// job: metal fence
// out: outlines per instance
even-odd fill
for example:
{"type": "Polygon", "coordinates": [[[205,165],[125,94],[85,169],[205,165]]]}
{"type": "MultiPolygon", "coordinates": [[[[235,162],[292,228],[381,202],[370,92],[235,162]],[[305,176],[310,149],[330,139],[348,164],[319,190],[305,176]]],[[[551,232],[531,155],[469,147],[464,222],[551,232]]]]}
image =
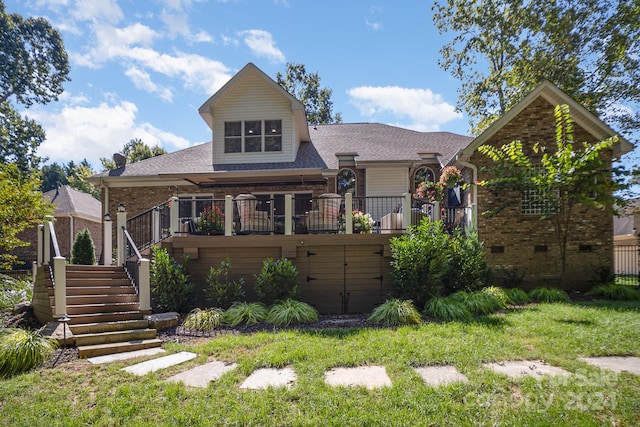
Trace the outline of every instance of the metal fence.
{"type": "Polygon", "coordinates": [[[617,283],[621,283],[638,284],[640,272],[639,245],[616,245],[614,248],[614,271],[617,283]]]}

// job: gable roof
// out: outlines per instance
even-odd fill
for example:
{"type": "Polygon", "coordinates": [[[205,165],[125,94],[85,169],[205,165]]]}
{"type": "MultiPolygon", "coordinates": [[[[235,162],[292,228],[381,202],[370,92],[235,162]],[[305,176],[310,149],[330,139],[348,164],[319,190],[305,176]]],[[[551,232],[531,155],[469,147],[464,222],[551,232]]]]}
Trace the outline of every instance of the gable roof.
{"type": "Polygon", "coordinates": [[[233,88],[237,86],[242,86],[242,82],[249,76],[255,76],[261,79],[268,85],[274,89],[282,96],[290,101],[292,110],[294,117],[296,128],[301,130],[301,141],[309,141],[309,136],[307,128],[305,105],[288,92],[280,85],[252,63],[249,62],[214,94],[199,107],[198,112],[213,131],[213,116],[212,112],[216,106],[223,102],[226,94],[233,88]]]}
{"type": "MultiPolygon", "coordinates": [[[[463,157],[468,159],[477,148],[486,142],[495,134],[524,110],[533,102],[539,98],[543,98],[553,105],[568,104],[573,121],[584,129],[598,139],[604,139],[617,135],[617,133],[601,120],[552,83],[545,80],[524,98],[493,123],[470,144],[463,151],[463,157]]],[[[619,136],[619,141],[614,147],[614,156],[618,157],[633,150],[634,146],[629,141],[624,138],[619,136]]]]}
{"type": "Polygon", "coordinates": [[[55,209],[54,216],[67,216],[65,215],[81,216],[88,219],[92,219],[101,222],[101,202],[90,195],[77,190],[69,186],[63,186],[43,193],[43,196],[55,204],[55,209]]]}

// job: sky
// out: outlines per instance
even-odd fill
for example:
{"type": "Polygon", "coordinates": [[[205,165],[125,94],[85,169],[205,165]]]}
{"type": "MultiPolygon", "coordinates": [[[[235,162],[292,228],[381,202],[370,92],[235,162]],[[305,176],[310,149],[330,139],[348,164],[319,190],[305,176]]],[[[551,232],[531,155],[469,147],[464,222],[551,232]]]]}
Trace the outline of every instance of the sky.
{"type": "Polygon", "coordinates": [[[455,110],[459,83],[438,67],[439,49],[448,39],[439,35],[431,19],[431,1],[299,0],[5,0],[6,13],[45,17],[61,32],[70,61],[70,79],[58,101],[42,106],[33,106],[22,112],[43,126],[48,137],[37,153],[49,159],[48,163],[88,160],[96,171],[101,170],[100,157],[109,158],[133,138],[140,138],[148,145],[158,145],[170,152],[211,140],[211,132],[196,110],[241,68],[250,61],[275,80],[277,72],[285,73],[287,63],[304,64],[308,73],[318,72],[321,86],[331,89],[334,113],[340,112],[344,123],[377,122],[422,131],[448,131],[468,135],[468,119],[455,110]]]}

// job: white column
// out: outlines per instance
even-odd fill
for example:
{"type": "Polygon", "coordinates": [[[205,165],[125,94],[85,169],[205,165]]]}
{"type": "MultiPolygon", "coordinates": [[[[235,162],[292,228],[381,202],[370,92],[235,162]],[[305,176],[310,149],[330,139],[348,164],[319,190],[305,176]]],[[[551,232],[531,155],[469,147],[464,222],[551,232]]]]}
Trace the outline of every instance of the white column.
{"type": "Polygon", "coordinates": [[[141,312],[151,312],[150,284],[150,262],[147,258],[143,258],[139,260],[138,276],[139,298],[140,305],[139,308],[141,312]]]}
{"type": "Polygon", "coordinates": [[[43,257],[43,264],[49,264],[51,257],[51,237],[49,223],[52,222],[54,218],[51,216],[46,216],[44,226],[44,234],[43,257]]]}
{"type": "Polygon", "coordinates": [[[103,264],[108,266],[112,265],[112,224],[110,217],[106,217],[103,223],[103,264]]]}
{"type": "Polygon", "coordinates": [[[41,224],[40,223],[37,227],[37,265],[39,266],[43,265],[44,261],[44,236],[43,234],[45,225],[41,224]]]}
{"type": "Polygon", "coordinates": [[[177,196],[172,196],[170,199],[170,231],[172,235],[176,235],[176,233],[180,232],[179,215],[179,200],[177,196]]]}
{"type": "Polygon", "coordinates": [[[292,235],[292,216],[293,212],[292,203],[292,194],[285,194],[285,210],[284,233],[286,235],[292,235]]]}
{"type": "Polygon", "coordinates": [[[116,230],[117,258],[117,265],[119,266],[124,265],[126,256],[125,251],[125,240],[123,231],[123,227],[126,227],[127,214],[123,207],[121,212],[120,209],[117,213],[116,230]]]}
{"type": "Polygon", "coordinates": [[[353,234],[353,204],[352,193],[347,192],[345,195],[345,234],[353,234]]]}
{"type": "Polygon", "coordinates": [[[225,195],[225,205],[224,209],[225,217],[225,236],[231,236],[233,233],[233,217],[234,219],[233,210],[233,197],[230,195],[225,195]]]}
{"type": "Polygon", "coordinates": [[[153,241],[158,243],[161,239],[161,233],[160,210],[156,208],[152,211],[152,225],[153,241]]]}
{"type": "Polygon", "coordinates": [[[54,279],[54,294],[55,310],[54,317],[61,317],[66,316],[66,259],[63,257],[54,257],[53,263],[54,279]]]}
{"type": "Polygon", "coordinates": [[[411,193],[403,193],[402,210],[402,224],[403,232],[406,233],[408,229],[411,224],[411,213],[412,215],[411,206],[411,193]]]}

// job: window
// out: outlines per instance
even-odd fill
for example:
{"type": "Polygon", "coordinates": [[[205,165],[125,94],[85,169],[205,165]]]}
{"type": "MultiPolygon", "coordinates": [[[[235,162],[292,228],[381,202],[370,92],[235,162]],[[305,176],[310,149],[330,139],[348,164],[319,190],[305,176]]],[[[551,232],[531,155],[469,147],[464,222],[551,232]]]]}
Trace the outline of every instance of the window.
{"type": "Polygon", "coordinates": [[[337,177],[337,193],[343,196],[347,193],[356,194],[356,176],[354,171],[347,168],[339,170],[337,177]]]}
{"type": "Polygon", "coordinates": [[[252,120],[249,121],[225,122],[224,153],[255,152],[275,152],[282,151],[282,120],[252,120]]]}
{"type": "Polygon", "coordinates": [[[435,182],[435,173],[431,168],[427,167],[420,167],[415,171],[414,178],[414,191],[418,187],[420,183],[425,182],[435,182]]]}

